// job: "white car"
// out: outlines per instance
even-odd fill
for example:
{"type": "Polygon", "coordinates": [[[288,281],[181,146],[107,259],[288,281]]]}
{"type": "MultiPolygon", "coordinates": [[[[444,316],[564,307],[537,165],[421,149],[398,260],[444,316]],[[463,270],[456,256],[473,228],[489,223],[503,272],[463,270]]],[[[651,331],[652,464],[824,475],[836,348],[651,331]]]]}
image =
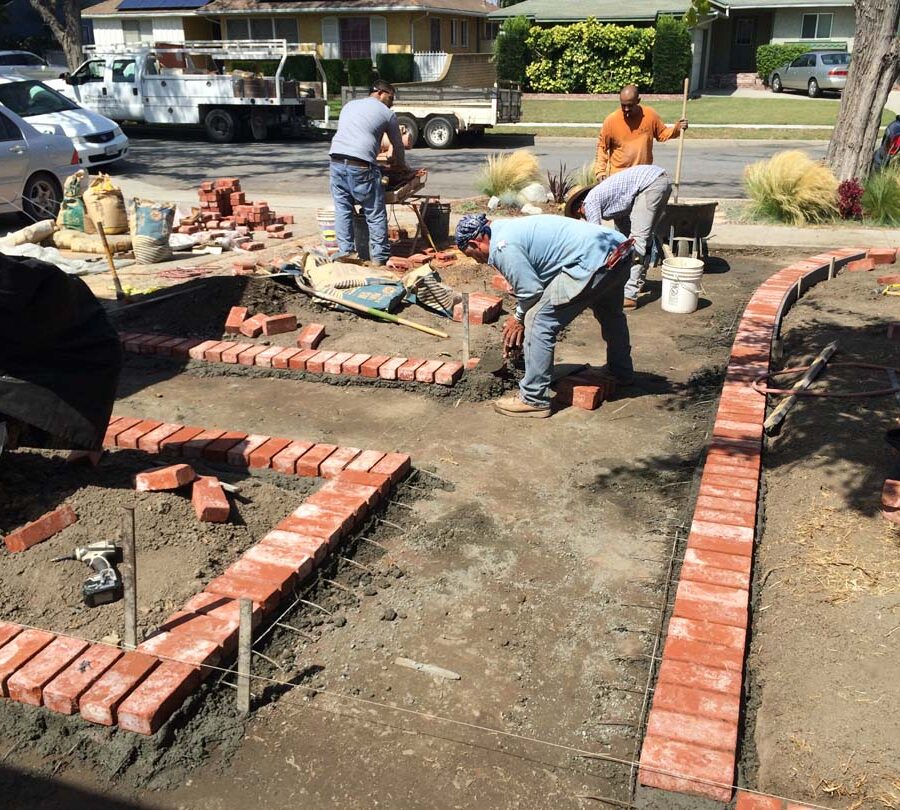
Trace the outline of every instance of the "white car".
{"type": "Polygon", "coordinates": [[[27,78],[32,78],[44,81],[51,79],[57,79],[69,69],[64,65],[50,65],[47,60],[31,52],[18,50],[0,50],[0,74],[12,73],[27,78]]]}
{"type": "Polygon", "coordinates": [[[48,133],[40,131],[6,108],[0,106],[0,214],[22,211],[33,220],[55,218],[61,204],[63,183],[78,167],[79,159],[70,139],[62,133],[48,133]]]}
{"type": "Polygon", "coordinates": [[[0,104],[27,120],[33,126],[43,131],[61,131],[70,138],[79,155],[80,165],[89,170],[124,158],[128,151],[128,138],[115,122],[91,110],[85,109],[40,81],[9,75],[0,77],[0,104]]]}

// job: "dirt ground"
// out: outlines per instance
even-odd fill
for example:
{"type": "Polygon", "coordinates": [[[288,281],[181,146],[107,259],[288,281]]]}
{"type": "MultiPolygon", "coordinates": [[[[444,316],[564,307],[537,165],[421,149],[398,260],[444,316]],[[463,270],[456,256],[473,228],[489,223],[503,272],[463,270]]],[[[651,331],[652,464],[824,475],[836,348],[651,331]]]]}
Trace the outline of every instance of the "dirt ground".
{"type": "MultiPolygon", "coordinates": [[[[752,786],[833,808],[900,808],[900,721],[896,710],[900,696],[900,531],[880,515],[880,494],[885,477],[900,477],[900,456],[885,445],[883,432],[900,424],[900,405],[893,396],[849,399],[805,398],[790,412],[781,435],[771,443],[765,459],[765,526],[757,558],[752,646],[748,670],[754,675],[745,747],[752,786]]],[[[886,339],[886,324],[900,313],[895,299],[882,296],[871,274],[845,274],[810,291],[788,315],[784,324],[785,366],[806,365],[829,341],[839,341],[833,363],[852,362],[900,366],[897,342],[886,339]]],[[[889,387],[885,372],[829,366],[816,388],[859,392],[889,387]]]]}
{"type": "MultiPolygon", "coordinates": [[[[235,717],[231,689],[214,681],[152,739],[142,740],[4,703],[0,710],[0,789],[13,807],[67,808],[89,806],[241,810],[248,806],[455,808],[583,808],[599,806],[598,796],[627,803],[653,644],[674,538],[692,512],[696,470],[709,429],[736,321],[755,285],[796,256],[732,254],[709,266],[702,309],[690,316],[668,315],[658,309],[659,275],[652,276],[650,302],[629,317],[638,380],[594,413],[564,408],[548,420],[519,422],[498,417],[487,404],[456,396],[436,398],[414,390],[329,385],[294,379],[192,373],[128,358],[116,412],[410,453],[420,471],[358,540],[346,547],[309,593],[259,645],[253,672],[279,682],[256,682],[254,714],[244,723],[235,717]],[[454,671],[459,680],[439,678],[395,664],[399,656],[454,671]]],[[[558,348],[557,363],[604,362],[597,324],[584,315],[569,328],[558,348]]],[[[377,330],[346,319],[359,336],[349,348],[378,350],[361,339],[377,330]]],[[[430,338],[422,338],[422,355],[432,356],[430,338]]],[[[184,302],[184,317],[191,320],[194,305],[184,302]]],[[[656,796],[645,805],[670,808],[656,796]]]]}

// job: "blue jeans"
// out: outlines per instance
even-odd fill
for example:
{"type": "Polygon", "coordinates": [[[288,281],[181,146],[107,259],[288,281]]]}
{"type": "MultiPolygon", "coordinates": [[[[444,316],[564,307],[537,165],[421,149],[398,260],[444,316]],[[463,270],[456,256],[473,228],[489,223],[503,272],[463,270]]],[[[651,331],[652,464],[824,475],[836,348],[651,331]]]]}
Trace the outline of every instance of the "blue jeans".
{"type": "Polygon", "coordinates": [[[550,393],[556,336],[583,311],[589,307],[600,325],[602,337],[607,346],[607,368],[618,377],[629,378],[633,375],[629,329],[623,309],[624,288],[629,277],[630,257],[626,257],[611,270],[599,269],[583,289],[569,299],[564,288],[573,282],[561,273],[550,283],[537,303],[526,313],[524,347],[525,375],[520,384],[520,396],[525,403],[540,407],[550,405],[550,393]]]}
{"type": "Polygon", "coordinates": [[[341,254],[356,252],[353,226],[354,204],[359,204],[368,226],[370,245],[370,256],[373,261],[384,263],[390,256],[390,246],[388,238],[388,224],[381,173],[377,166],[364,167],[334,161],[330,162],[330,187],[335,209],[335,232],[341,254]]]}

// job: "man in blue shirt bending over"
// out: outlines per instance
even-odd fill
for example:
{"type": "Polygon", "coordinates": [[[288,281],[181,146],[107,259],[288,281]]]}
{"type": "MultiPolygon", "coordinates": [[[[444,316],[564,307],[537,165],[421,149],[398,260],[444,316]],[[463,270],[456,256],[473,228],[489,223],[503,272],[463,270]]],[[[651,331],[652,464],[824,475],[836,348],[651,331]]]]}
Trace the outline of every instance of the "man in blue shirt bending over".
{"type": "Polygon", "coordinates": [[[503,415],[517,417],[546,417],[550,415],[550,391],[556,336],[585,309],[590,307],[601,328],[601,334],[607,345],[607,371],[624,385],[632,381],[633,375],[629,331],[623,309],[623,290],[629,276],[631,240],[611,229],[554,215],[540,215],[511,219],[489,221],[484,214],[463,216],[456,229],[456,245],[470,258],[493,265],[510,284],[517,299],[515,314],[506,320],[503,329],[504,351],[523,347],[526,372],[518,391],[494,402],[494,409],[503,415]]]}
{"type": "Polygon", "coordinates": [[[341,256],[356,256],[353,223],[354,203],[359,204],[368,224],[371,262],[375,265],[384,265],[390,256],[387,217],[381,171],[375,163],[383,135],[387,135],[393,147],[393,159],[396,166],[405,168],[405,154],[397,117],[391,110],[395,94],[393,86],[383,80],[373,82],[368,98],[352,100],[342,108],[336,133],[330,146],[330,187],[335,209],[335,229],[341,256]]]}

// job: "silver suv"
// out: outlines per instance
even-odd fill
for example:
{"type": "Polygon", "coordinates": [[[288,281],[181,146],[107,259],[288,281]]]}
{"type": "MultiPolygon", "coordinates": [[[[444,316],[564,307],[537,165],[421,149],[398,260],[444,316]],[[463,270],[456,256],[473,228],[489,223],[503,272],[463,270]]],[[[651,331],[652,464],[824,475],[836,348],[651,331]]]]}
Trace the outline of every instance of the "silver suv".
{"type": "Polygon", "coordinates": [[[804,90],[811,97],[818,97],[823,90],[841,92],[846,84],[851,55],[842,51],[826,51],[824,52],[810,52],[803,54],[792,61],[775,69],[769,77],[769,83],[773,92],[780,93],[785,89],[804,90]]]}
{"type": "Polygon", "coordinates": [[[15,74],[21,77],[40,80],[56,79],[68,70],[65,65],[51,65],[44,59],[31,52],[15,50],[0,50],[0,75],[9,74],[15,74]]]}

